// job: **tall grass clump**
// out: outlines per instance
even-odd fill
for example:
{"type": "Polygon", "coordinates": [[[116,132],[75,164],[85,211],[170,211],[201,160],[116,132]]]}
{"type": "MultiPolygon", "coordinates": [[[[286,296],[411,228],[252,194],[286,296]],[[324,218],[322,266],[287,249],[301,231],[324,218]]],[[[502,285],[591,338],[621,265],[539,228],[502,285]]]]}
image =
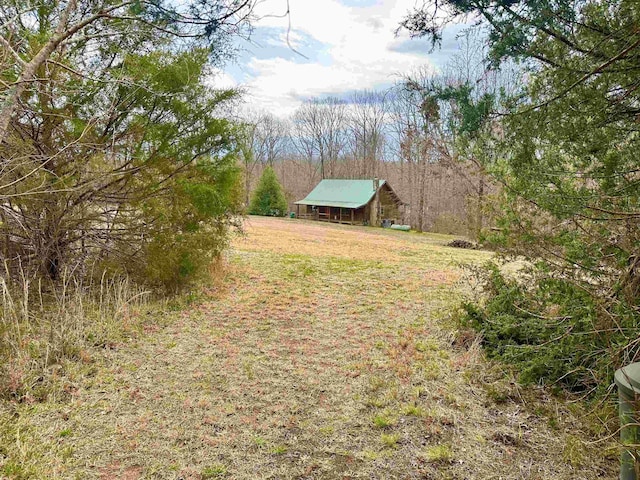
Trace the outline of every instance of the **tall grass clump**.
{"type": "Polygon", "coordinates": [[[149,301],[147,292],[134,285],[125,277],[108,278],[104,276],[92,282],[66,271],[57,285],[22,275],[10,277],[6,269],[0,277],[0,399],[19,401],[43,401],[53,396],[64,395],[63,377],[68,367],[77,362],[88,364],[92,362],[91,349],[97,347],[110,347],[139,325],[140,314],[149,301]]]}

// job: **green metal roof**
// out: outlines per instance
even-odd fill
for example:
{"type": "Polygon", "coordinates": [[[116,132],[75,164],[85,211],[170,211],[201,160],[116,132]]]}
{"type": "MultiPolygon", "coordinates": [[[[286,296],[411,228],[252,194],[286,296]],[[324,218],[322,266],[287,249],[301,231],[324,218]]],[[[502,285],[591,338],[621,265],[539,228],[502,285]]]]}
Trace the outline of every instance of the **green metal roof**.
{"type": "MultiPolygon", "coordinates": [[[[335,179],[324,179],[308,195],[305,199],[295,202],[295,204],[303,205],[326,206],[356,209],[364,206],[371,200],[375,193],[373,179],[363,180],[335,179]]],[[[380,187],[386,183],[385,180],[380,180],[380,187]]]]}

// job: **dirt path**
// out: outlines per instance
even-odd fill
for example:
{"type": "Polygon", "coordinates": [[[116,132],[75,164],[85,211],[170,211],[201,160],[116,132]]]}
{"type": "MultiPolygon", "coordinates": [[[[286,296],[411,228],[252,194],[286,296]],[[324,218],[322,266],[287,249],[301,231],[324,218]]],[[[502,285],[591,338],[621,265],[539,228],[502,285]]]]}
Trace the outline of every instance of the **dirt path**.
{"type": "Polygon", "coordinates": [[[476,344],[457,346],[456,336],[439,321],[457,297],[458,263],[485,260],[490,254],[443,247],[445,238],[287,220],[250,218],[246,238],[237,239],[230,254],[227,279],[204,300],[186,311],[171,314],[165,327],[155,329],[111,351],[93,367],[91,376],[79,378],[70,403],[27,406],[15,413],[24,450],[24,465],[33,465],[33,478],[126,479],[570,479],[615,478],[615,460],[606,459],[599,446],[585,447],[572,432],[578,421],[550,399],[525,399],[497,368],[485,364],[476,344]]]}

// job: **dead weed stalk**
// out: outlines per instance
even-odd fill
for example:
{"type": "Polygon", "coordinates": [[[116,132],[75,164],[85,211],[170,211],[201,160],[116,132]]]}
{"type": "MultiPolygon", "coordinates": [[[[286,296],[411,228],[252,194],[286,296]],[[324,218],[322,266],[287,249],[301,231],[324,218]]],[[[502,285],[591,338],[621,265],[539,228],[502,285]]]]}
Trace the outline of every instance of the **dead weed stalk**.
{"type": "Polygon", "coordinates": [[[148,301],[148,293],[135,286],[125,277],[108,278],[105,274],[96,282],[85,283],[70,271],[65,271],[59,283],[46,285],[40,280],[31,280],[23,271],[17,280],[12,280],[6,265],[0,276],[0,295],[2,300],[0,308],[0,399],[31,402],[44,400],[53,395],[64,394],[64,387],[59,380],[70,361],[91,362],[90,347],[110,347],[135,326],[132,319],[148,301]]]}

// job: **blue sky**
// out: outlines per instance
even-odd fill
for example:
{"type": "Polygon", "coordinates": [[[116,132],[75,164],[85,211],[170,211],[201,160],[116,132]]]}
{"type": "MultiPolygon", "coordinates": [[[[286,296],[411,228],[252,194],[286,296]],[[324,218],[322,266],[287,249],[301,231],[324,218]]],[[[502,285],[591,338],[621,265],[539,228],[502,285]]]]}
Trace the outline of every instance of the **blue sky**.
{"type": "Polygon", "coordinates": [[[291,114],[305,98],[331,95],[340,96],[355,90],[381,88],[388,86],[401,76],[421,66],[436,70],[444,65],[457,48],[456,35],[464,29],[463,25],[453,26],[446,31],[442,48],[430,53],[429,42],[423,39],[411,39],[404,33],[397,37],[394,32],[403,16],[416,4],[416,0],[290,0],[291,18],[289,41],[298,54],[287,45],[288,18],[276,18],[287,10],[287,0],[265,0],[257,6],[255,26],[252,41],[239,44],[241,54],[216,77],[215,84],[219,86],[241,86],[245,89],[247,106],[254,110],[264,110],[283,117],[291,114]]]}

